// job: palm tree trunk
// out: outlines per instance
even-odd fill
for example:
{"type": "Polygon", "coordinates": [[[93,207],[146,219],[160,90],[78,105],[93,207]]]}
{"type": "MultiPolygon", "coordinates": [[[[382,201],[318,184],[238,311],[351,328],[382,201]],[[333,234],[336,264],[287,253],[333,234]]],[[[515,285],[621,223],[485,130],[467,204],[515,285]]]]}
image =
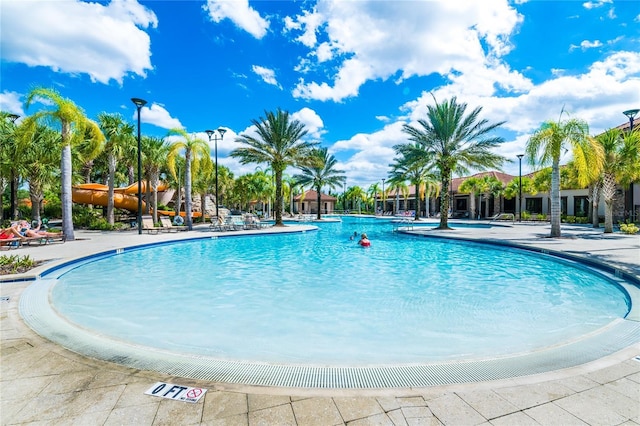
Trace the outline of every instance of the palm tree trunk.
{"type": "Polygon", "coordinates": [[[560,213],[561,209],[560,202],[560,178],[559,159],[554,159],[552,166],[551,193],[551,237],[561,237],[560,218],[560,213]]]}
{"type": "Polygon", "coordinates": [[[470,212],[472,217],[470,218],[475,219],[477,218],[476,209],[476,204],[475,193],[476,192],[472,191],[470,193],[470,212]]]}
{"type": "Polygon", "coordinates": [[[108,156],[108,191],[107,214],[107,220],[110,225],[114,225],[114,194],[116,161],[116,157],[110,153],[108,156]]]}
{"type": "MultiPolygon", "coordinates": [[[[62,147],[61,164],[61,191],[62,223],[63,233],[66,240],[69,241],[75,240],[72,211],[72,199],[71,195],[72,185],[72,166],[71,145],[67,143],[62,147]]],[[[63,122],[62,127],[62,134],[67,136],[62,138],[67,142],[71,132],[70,124],[66,122],[63,122]]]]}
{"type": "Polygon", "coordinates": [[[185,153],[185,203],[186,225],[189,231],[193,230],[192,209],[191,186],[192,182],[191,175],[191,167],[190,152],[187,150],[185,153]]]}
{"type": "Polygon", "coordinates": [[[320,190],[322,189],[318,187],[316,190],[317,190],[317,204],[318,208],[317,215],[317,220],[321,220],[322,219],[321,214],[321,195],[320,190]]]}
{"type": "Polygon", "coordinates": [[[440,209],[440,223],[437,229],[449,229],[448,224],[448,216],[449,204],[450,200],[448,188],[449,188],[450,180],[451,170],[447,169],[442,169],[442,176],[441,181],[442,189],[440,195],[441,202],[440,209]]]}
{"type": "Polygon", "coordinates": [[[42,205],[42,201],[44,198],[42,188],[40,184],[33,181],[29,181],[29,188],[30,198],[32,205],[31,218],[39,224],[41,220],[40,212],[42,205]]]}
{"type": "Polygon", "coordinates": [[[205,223],[205,217],[206,197],[206,193],[202,193],[200,194],[201,204],[201,223],[205,223]]]}
{"type": "Polygon", "coordinates": [[[418,190],[419,186],[420,185],[416,184],[415,199],[415,211],[414,220],[419,220],[420,218],[421,205],[420,204],[420,191],[418,190]]]}
{"type": "Polygon", "coordinates": [[[615,194],[615,187],[616,183],[615,176],[610,173],[605,173],[603,177],[602,190],[603,196],[605,203],[605,216],[604,233],[613,233],[613,206],[615,194]]]}
{"type": "Polygon", "coordinates": [[[282,171],[276,169],[275,174],[276,191],[275,222],[275,226],[284,226],[282,220],[283,199],[282,190],[282,171]]]}
{"type": "Polygon", "coordinates": [[[593,185],[592,190],[592,199],[591,201],[592,209],[591,213],[592,217],[592,224],[593,228],[599,228],[599,213],[598,209],[601,190],[601,182],[598,182],[593,185]]]}

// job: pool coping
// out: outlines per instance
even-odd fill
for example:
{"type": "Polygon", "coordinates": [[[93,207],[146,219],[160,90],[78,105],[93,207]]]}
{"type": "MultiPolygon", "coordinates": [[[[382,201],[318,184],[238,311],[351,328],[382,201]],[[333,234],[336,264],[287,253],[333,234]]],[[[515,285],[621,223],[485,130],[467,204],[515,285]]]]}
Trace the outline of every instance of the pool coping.
{"type": "MultiPolygon", "coordinates": [[[[84,258],[88,259],[123,250],[132,250],[151,245],[173,243],[179,241],[216,238],[209,236],[129,246],[61,262],[38,275],[25,290],[19,302],[20,313],[25,323],[40,335],[76,353],[134,368],[159,372],[177,376],[243,385],[326,389],[365,389],[423,387],[506,379],[548,372],[576,366],[599,359],[640,342],[640,322],[629,318],[618,320],[600,330],[568,343],[541,350],[518,355],[487,359],[400,365],[344,366],[285,365],[254,362],[231,361],[196,355],[182,354],[140,346],[105,338],[74,325],[59,316],[49,302],[49,293],[54,283],[48,276],[84,258]],[[50,328],[53,323],[59,328],[50,328]]],[[[562,253],[563,257],[581,263],[586,259],[562,253]]],[[[467,239],[456,237],[470,242],[496,244],[490,240],[467,239]]],[[[507,246],[528,250],[532,248],[508,242],[507,246]]],[[[536,249],[540,253],[554,255],[554,250],[536,249]]],[[[622,277],[615,274],[610,279],[623,284],[622,277]]],[[[633,306],[638,297],[630,294],[633,306]]],[[[591,267],[604,265],[596,261],[591,267]]],[[[224,234],[226,238],[240,234],[224,234]]]]}

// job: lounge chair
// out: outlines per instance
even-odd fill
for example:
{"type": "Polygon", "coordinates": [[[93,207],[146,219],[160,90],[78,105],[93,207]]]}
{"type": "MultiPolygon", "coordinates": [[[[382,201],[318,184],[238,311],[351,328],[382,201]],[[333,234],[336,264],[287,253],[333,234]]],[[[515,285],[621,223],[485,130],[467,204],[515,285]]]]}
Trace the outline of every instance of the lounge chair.
{"type": "Polygon", "coordinates": [[[187,226],[181,225],[173,225],[173,224],[169,218],[165,216],[160,217],[160,219],[162,225],[162,229],[167,231],[168,232],[186,231],[188,229],[187,226]]]}
{"type": "Polygon", "coordinates": [[[210,220],[211,222],[209,228],[213,231],[224,231],[224,217],[222,216],[212,216],[210,220]]]}
{"type": "Polygon", "coordinates": [[[142,218],[142,229],[146,231],[150,234],[156,234],[161,230],[164,228],[155,227],[152,216],[148,215],[143,215],[142,218]]]}
{"type": "Polygon", "coordinates": [[[22,246],[22,241],[23,243],[24,238],[22,238],[14,237],[16,238],[0,239],[0,248],[15,249],[16,249],[22,246]]]}

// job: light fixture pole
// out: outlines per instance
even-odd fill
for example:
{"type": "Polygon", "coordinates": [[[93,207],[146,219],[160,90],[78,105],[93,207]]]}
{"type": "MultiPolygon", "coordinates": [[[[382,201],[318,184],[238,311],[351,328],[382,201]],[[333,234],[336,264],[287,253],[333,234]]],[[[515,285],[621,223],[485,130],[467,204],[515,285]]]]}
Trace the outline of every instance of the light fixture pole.
{"type": "Polygon", "coordinates": [[[218,208],[219,204],[219,194],[218,189],[219,191],[218,178],[218,159],[217,148],[218,134],[220,134],[220,139],[222,142],[226,129],[220,127],[217,129],[217,133],[213,130],[205,130],[209,138],[209,142],[211,142],[212,135],[214,138],[214,144],[215,166],[215,204],[216,220],[219,216],[218,208]]]}
{"type": "Polygon", "coordinates": [[[630,124],[630,130],[628,131],[632,132],[633,131],[634,121],[635,116],[640,112],[640,109],[634,109],[630,110],[627,110],[622,113],[627,116],[629,118],[630,124]]]}
{"type": "Polygon", "coordinates": [[[141,147],[141,120],[140,116],[141,108],[148,102],[139,98],[131,98],[137,109],[137,168],[138,190],[138,208],[137,219],[138,235],[142,234],[142,190],[141,177],[142,172],[141,147]]]}
{"type": "Polygon", "coordinates": [[[519,207],[518,222],[521,222],[522,208],[522,166],[521,168],[523,155],[525,154],[518,154],[517,156],[519,160],[519,196],[518,201],[519,207]]]}
{"type": "MultiPolygon", "coordinates": [[[[12,166],[11,170],[10,183],[10,204],[9,219],[12,220],[17,219],[17,213],[16,215],[17,205],[17,200],[16,202],[17,194],[17,187],[18,185],[16,181],[15,169],[12,166]]],[[[19,115],[11,113],[6,115],[9,120],[15,127],[15,122],[19,117],[19,115]]]]}
{"type": "Polygon", "coordinates": [[[343,182],[343,214],[346,214],[347,209],[346,192],[346,178],[343,182]]]}

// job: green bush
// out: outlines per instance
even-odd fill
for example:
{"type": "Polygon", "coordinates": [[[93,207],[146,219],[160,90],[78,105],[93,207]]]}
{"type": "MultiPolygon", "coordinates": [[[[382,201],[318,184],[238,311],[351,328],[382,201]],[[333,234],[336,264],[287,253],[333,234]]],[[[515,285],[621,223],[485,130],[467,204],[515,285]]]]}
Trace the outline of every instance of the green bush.
{"type": "Polygon", "coordinates": [[[522,211],[521,214],[521,219],[524,220],[530,220],[531,218],[531,213],[530,213],[527,211],[522,211]]]}
{"type": "Polygon", "coordinates": [[[585,224],[589,223],[588,217],[576,217],[576,223],[581,224],[585,224]]]}
{"type": "Polygon", "coordinates": [[[569,223],[576,223],[576,219],[578,219],[574,216],[567,216],[564,218],[564,222],[569,223]]]}
{"type": "Polygon", "coordinates": [[[621,223],[620,226],[620,231],[626,234],[628,234],[632,235],[638,233],[639,229],[634,223],[621,223]]]}
{"type": "Polygon", "coordinates": [[[31,269],[40,263],[32,259],[27,255],[26,256],[12,255],[4,255],[0,257],[0,275],[7,274],[23,273],[31,269]]]}

